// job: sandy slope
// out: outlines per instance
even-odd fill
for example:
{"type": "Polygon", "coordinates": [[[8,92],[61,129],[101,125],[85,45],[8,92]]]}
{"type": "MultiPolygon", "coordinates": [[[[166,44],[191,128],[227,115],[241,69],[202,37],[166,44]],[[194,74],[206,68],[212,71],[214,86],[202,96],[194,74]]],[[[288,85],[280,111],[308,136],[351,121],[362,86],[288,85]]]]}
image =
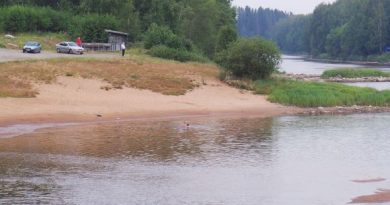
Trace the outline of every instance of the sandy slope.
{"type": "Polygon", "coordinates": [[[264,96],[254,95],[248,92],[242,92],[238,90],[227,86],[216,80],[207,80],[207,84],[190,92],[183,96],[167,96],[149,91],[128,88],[121,90],[115,90],[105,91],[100,88],[105,84],[98,80],[77,79],[70,77],[60,77],[56,84],[45,85],[37,85],[40,94],[37,98],[27,99],[18,99],[12,98],[0,99],[0,123],[7,124],[12,123],[68,121],[108,120],[122,118],[159,117],[187,116],[202,115],[247,115],[270,116],[292,113],[296,112],[297,110],[285,107],[267,102],[264,96]]]}

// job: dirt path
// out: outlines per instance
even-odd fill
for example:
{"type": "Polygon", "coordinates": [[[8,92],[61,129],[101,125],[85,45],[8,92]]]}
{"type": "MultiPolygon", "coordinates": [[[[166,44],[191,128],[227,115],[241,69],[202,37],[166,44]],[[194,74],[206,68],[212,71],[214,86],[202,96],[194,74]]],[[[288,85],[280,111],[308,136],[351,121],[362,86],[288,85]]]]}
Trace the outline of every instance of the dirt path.
{"type": "Polygon", "coordinates": [[[88,52],[83,55],[57,53],[50,51],[42,51],[42,53],[38,54],[23,53],[19,50],[9,49],[0,49],[0,62],[20,61],[21,60],[37,60],[41,59],[62,58],[120,58],[120,55],[115,53],[88,53],[88,52]]]}

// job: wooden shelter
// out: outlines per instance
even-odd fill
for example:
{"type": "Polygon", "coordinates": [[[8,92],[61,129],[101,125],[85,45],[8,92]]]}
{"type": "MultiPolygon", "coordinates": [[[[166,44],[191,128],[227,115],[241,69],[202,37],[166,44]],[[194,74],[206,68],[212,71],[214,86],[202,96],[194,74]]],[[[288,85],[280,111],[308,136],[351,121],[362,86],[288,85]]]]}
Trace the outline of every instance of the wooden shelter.
{"type": "Polygon", "coordinates": [[[120,50],[121,46],[120,46],[123,42],[126,43],[127,43],[128,39],[128,33],[126,33],[118,31],[110,30],[106,29],[105,31],[108,35],[108,43],[112,45],[111,46],[110,50],[115,51],[116,51],[120,50]]]}

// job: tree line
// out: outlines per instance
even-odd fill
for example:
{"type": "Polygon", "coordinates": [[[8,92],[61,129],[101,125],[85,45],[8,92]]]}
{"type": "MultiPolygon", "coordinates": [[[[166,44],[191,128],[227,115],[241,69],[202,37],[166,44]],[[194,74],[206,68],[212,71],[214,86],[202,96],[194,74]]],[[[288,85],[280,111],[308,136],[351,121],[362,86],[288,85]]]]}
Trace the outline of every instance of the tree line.
{"type": "Polygon", "coordinates": [[[256,10],[244,9],[238,9],[238,21],[248,18],[251,19],[238,23],[238,30],[243,37],[252,34],[263,36],[268,38],[274,40],[283,51],[289,53],[307,53],[313,57],[356,60],[365,60],[371,56],[381,55],[386,51],[386,47],[390,46],[390,1],[386,0],[339,0],[330,4],[323,3],[316,7],[312,14],[306,15],[291,15],[275,10],[260,9],[256,10]],[[248,33],[244,24],[256,24],[258,28],[250,26],[252,29],[261,30],[261,32],[256,32],[248,33]],[[266,15],[274,16],[271,19],[278,19],[275,23],[266,15]],[[266,24],[264,21],[272,23],[266,24]]]}
{"type": "Polygon", "coordinates": [[[138,41],[143,40],[145,34],[152,25],[156,25],[168,28],[176,35],[189,40],[207,56],[212,57],[216,51],[219,32],[227,27],[231,28],[235,30],[235,10],[231,5],[231,0],[98,0],[2,0],[0,3],[0,31],[7,32],[66,32],[73,36],[80,36],[89,41],[104,41],[105,37],[101,35],[103,28],[120,30],[129,33],[129,41],[138,41]]]}
{"type": "Polygon", "coordinates": [[[246,37],[260,36],[266,38],[272,38],[272,32],[274,27],[280,20],[285,19],[291,16],[293,14],[274,9],[264,8],[261,7],[256,9],[253,9],[248,6],[244,8],[240,7],[237,8],[237,29],[241,36],[246,37]]]}

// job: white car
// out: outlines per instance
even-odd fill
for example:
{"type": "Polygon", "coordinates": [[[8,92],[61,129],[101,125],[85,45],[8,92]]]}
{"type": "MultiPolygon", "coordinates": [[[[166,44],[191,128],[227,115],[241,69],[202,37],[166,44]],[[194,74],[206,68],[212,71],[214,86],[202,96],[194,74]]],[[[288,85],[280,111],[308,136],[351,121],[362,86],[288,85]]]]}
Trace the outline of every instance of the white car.
{"type": "Polygon", "coordinates": [[[56,49],[57,53],[65,53],[74,54],[78,54],[82,55],[84,52],[84,48],[83,48],[79,46],[74,42],[62,42],[58,44],[56,44],[56,49]]]}

